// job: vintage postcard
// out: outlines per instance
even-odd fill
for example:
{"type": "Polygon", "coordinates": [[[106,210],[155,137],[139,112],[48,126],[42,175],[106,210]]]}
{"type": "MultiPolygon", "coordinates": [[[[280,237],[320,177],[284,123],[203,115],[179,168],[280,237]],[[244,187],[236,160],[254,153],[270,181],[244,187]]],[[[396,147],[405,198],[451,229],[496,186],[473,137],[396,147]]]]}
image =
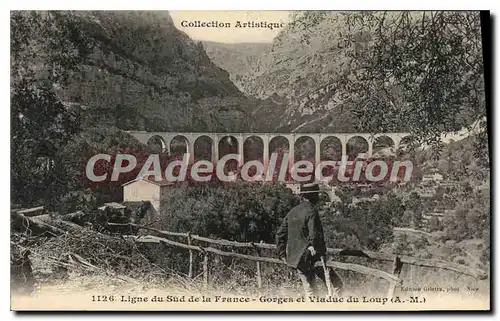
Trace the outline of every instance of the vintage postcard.
{"type": "Polygon", "coordinates": [[[347,311],[490,310],[490,168],[488,132],[488,66],[489,12],[462,11],[10,11],[11,78],[11,212],[10,220],[11,310],[51,310],[232,311],[269,310],[347,311]]]}

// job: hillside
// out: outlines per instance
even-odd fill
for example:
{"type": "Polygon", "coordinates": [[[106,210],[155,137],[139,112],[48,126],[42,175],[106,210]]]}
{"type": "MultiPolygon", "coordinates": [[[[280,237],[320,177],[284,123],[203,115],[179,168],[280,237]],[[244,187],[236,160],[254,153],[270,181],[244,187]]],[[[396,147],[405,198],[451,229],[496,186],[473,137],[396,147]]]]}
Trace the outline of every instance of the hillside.
{"type": "Polygon", "coordinates": [[[50,66],[50,59],[58,54],[54,45],[59,45],[80,60],[72,67],[61,66],[69,75],[68,82],[55,84],[60,98],[67,105],[81,109],[87,126],[114,125],[122,129],[149,130],[156,131],[189,130],[247,130],[250,126],[245,110],[246,99],[230,80],[227,72],[213,64],[206,54],[201,43],[194,42],[185,34],[177,29],[167,12],[92,11],[86,12],[33,12],[13,13],[16,30],[23,30],[23,25],[40,24],[40,29],[30,28],[26,35],[31,45],[17,51],[12,65],[32,66],[38,65],[37,72],[39,76],[50,66]],[[48,36],[52,43],[45,42],[48,36]]]}
{"type": "Polygon", "coordinates": [[[277,110],[269,110],[265,107],[254,110],[257,118],[261,114],[279,114],[279,118],[273,119],[274,126],[279,131],[316,132],[326,131],[335,132],[354,132],[352,117],[335,90],[338,75],[347,67],[344,63],[346,52],[342,47],[337,46],[339,28],[345,28],[339,20],[338,14],[306,12],[299,14],[295,14],[288,25],[280,33],[269,46],[249,44],[240,45],[206,44],[207,53],[216,64],[230,73],[232,79],[245,94],[261,99],[267,99],[278,104],[277,110]],[[238,59],[235,64],[234,57],[238,59]]]}
{"type": "Polygon", "coordinates": [[[256,70],[263,59],[264,59],[271,47],[271,43],[237,43],[231,44],[203,41],[203,45],[207,54],[215,64],[228,72],[231,80],[240,90],[244,90],[248,86],[244,83],[253,77],[254,68],[256,70]]]}

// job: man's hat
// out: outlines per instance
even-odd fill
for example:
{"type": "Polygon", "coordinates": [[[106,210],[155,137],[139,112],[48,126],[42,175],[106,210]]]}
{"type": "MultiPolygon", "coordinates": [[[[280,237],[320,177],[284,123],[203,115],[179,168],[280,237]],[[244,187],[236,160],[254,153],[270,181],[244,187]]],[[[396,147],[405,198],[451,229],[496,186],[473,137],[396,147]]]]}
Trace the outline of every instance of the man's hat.
{"type": "Polygon", "coordinates": [[[320,189],[319,190],[319,185],[315,183],[307,183],[309,184],[304,184],[300,186],[300,190],[299,194],[304,194],[319,193],[320,189]]]}

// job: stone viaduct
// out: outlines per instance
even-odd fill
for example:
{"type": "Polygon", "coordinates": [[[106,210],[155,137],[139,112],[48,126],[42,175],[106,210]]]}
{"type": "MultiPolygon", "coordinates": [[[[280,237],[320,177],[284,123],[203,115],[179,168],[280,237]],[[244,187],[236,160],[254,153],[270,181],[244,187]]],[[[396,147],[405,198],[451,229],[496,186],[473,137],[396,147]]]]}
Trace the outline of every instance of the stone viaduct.
{"type": "Polygon", "coordinates": [[[295,153],[295,144],[301,137],[308,137],[314,141],[315,149],[315,161],[317,165],[321,159],[321,142],[328,137],[334,137],[339,140],[342,147],[342,155],[347,155],[347,147],[349,140],[359,137],[365,140],[368,144],[368,148],[367,152],[368,156],[372,156],[374,142],[381,137],[386,137],[391,138],[395,152],[399,147],[401,142],[405,137],[409,137],[410,133],[382,133],[378,134],[360,133],[214,133],[160,132],[132,131],[126,131],[140,142],[146,144],[153,138],[160,140],[164,151],[170,152],[171,144],[174,138],[184,138],[187,148],[187,152],[194,156],[195,148],[195,142],[199,139],[203,137],[210,139],[211,143],[211,152],[212,162],[217,162],[219,159],[219,143],[224,139],[230,137],[237,142],[237,147],[238,153],[244,160],[244,144],[246,140],[252,137],[256,137],[261,140],[263,147],[263,162],[266,163],[269,158],[269,150],[271,141],[279,137],[285,138],[288,142],[289,162],[293,164],[295,153]]]}

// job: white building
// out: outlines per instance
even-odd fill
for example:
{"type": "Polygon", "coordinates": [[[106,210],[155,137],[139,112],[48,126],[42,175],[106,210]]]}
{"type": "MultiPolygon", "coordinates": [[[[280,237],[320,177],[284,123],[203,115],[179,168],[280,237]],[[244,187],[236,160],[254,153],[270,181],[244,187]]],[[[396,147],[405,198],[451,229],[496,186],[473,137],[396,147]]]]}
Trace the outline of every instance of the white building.
{"type": "Polygon", "coordinates": [[[123,187],[123,201],[132,203],[133,202],[149,202],[154,209],[155,214],[159,214],[161,211],[162,204],[161,200],[164,199],[167,194],[168,190],[168,186],[172,185],[173,183],[165,181],[161,181],[157,182],[152,178],[144,177],[146,178],[139,178],[128,182],[122,185],[123,187]]]}

